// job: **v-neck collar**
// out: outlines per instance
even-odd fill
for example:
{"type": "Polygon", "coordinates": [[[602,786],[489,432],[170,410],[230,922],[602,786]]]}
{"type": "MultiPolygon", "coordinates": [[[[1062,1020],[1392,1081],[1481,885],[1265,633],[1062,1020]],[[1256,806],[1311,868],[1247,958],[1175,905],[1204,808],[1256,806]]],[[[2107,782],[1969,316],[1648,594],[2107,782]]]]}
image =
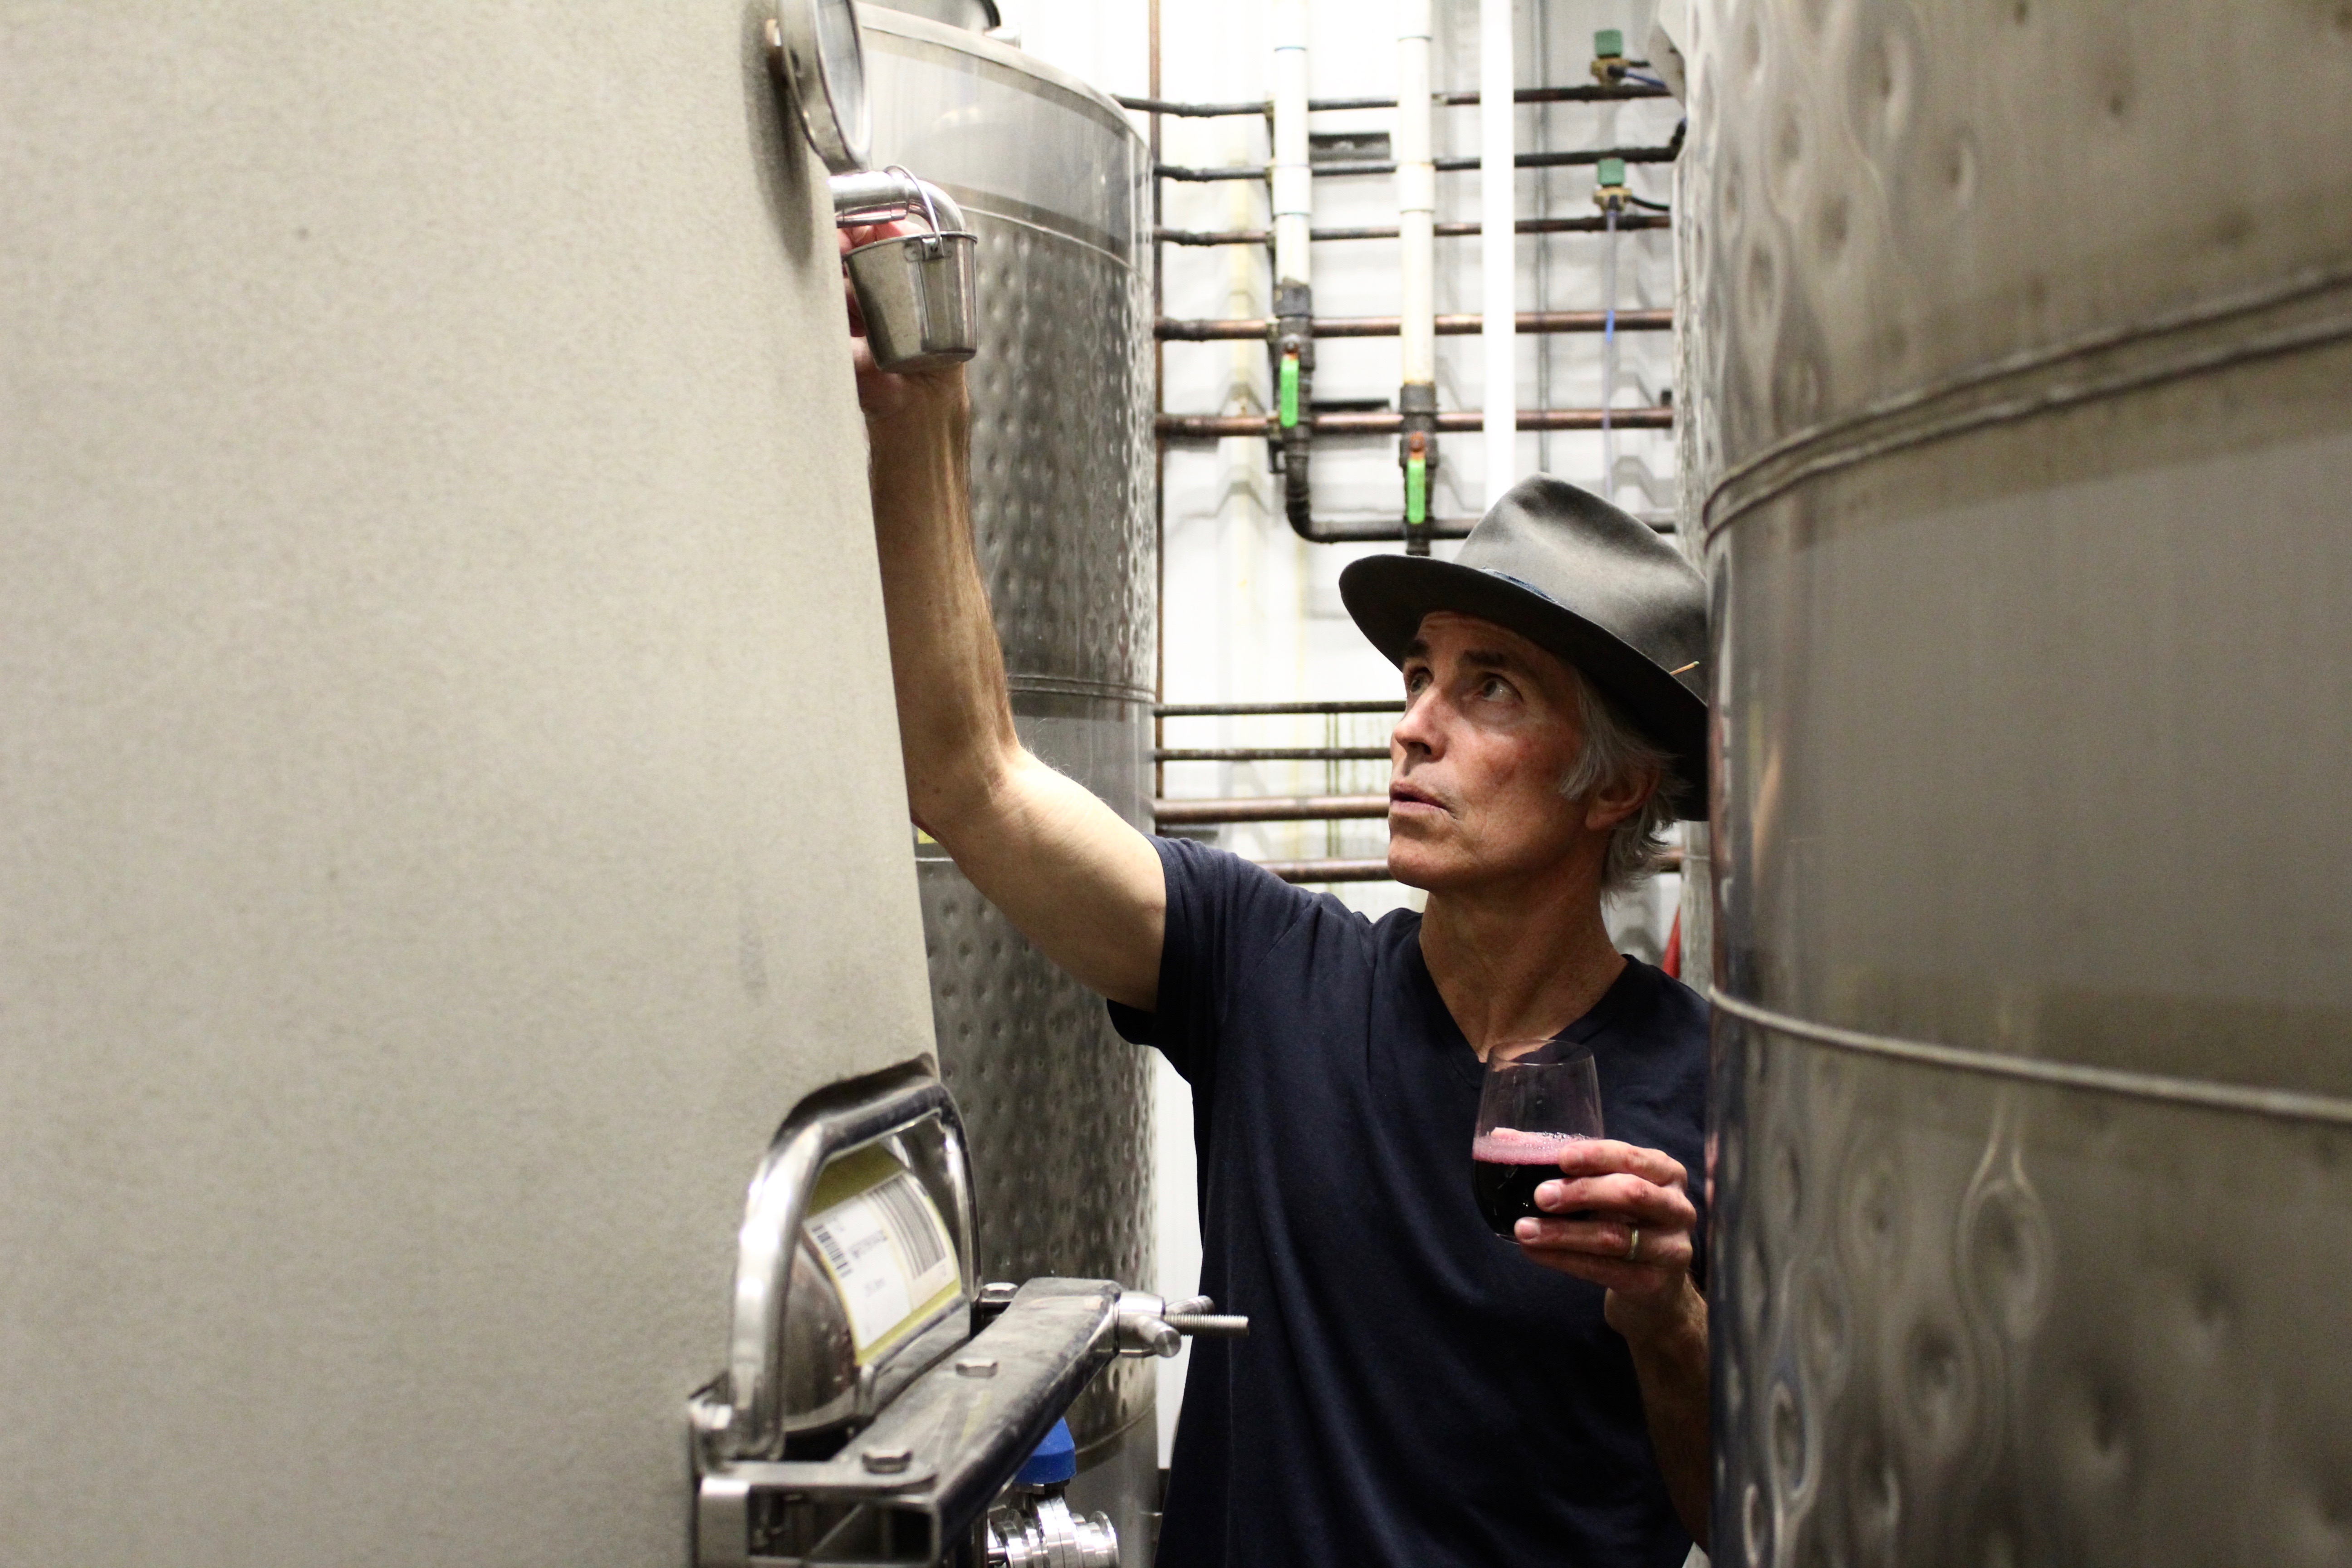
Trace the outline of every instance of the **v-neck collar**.
{"type": "Polygon", "coordinates": [[[1404,960],[1412,985],[1419,996],[1427,1018],[1429,1030],[1450,1070],[1462,1080],[1474,1086],[1480,1081],[1484,1068],[1445,1002],[1426,963],[1420,940],[1421,925],[1417,916],[1404,951],[1404,960]]]}
{"type": "MultiPolygon", "coordinates": [[[[1450,1010],[1429,969],[1420,942],[1421,925],[1416,918],[1407,943],[1406,964],[1414,989],[1418,992],[1432,1032],[1450,1068],[1464,1081],[1475,1085],[1481,1081],[1485,1068],[1450,1010]]],[[[1630,954],[1621,954],[1625,960],[1616,978],[1587,1012],[1552,1037],[1576,1044],[1585,1044],[1601,1035],[1629,1004],[1641,982],[1636,973],[1646,966],[1630,954]]]]}

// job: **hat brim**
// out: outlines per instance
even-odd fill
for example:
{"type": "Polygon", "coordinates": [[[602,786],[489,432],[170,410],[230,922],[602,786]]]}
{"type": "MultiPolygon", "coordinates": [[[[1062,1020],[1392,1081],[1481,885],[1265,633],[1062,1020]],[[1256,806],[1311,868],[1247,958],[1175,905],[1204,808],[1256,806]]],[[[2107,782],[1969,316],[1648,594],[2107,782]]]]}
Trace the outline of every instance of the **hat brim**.
{"type": "Polygon", "coordinates": [[[1591,682],[1644,736],[1669,752],[1680,787],[1675,804],[1679,817],[1704,820],[1707,809],[1707,708],[1702,697],[1612,633],[1528,587],[1483,570],[1432,558],[1385,554],[1360,559],[1344,569],[1339,580],[1342,600],[1360,629],[1384,656],[1399,665],[1426,615],[1443,610],[1485,620],[1518,634],[1561,658],[1591,682]]]}

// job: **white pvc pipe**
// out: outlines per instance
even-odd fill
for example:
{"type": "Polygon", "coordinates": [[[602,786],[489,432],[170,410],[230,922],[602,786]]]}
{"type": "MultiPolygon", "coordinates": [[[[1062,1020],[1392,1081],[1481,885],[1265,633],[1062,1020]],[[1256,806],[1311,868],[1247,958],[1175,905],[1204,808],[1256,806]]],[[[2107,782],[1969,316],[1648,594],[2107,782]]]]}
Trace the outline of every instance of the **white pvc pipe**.
{"type": "Polygon", "coordinates": [[[1602,472],[1600,494],[1613,500],[1615,489],[1616,448],[1612,410],[1614,400],[1618,358],[1615,310],[1618,291],[1617,283],[1618,244],[1617,210],[1613,206],[1607,209],[1603,293],[1605,316],[1602,346],[1601,412],[1602,472]]]}
{"type": "Polygon", "coordinates": [[[1277,283],[1308,283],[1311,195],[1307,116],[1307,8],[1306,0],[1275,0],[1270,12],[1270,28],[1274,47],[1272,67],[1272,154],[1271,188],[1275,241],[1275,277],[1277,283]]]}
{"type": "Polygon", "coordinates": [[[1401,238],[1401,382],[1407,384],[1435,383],[1433,228],[1435,200],[1431,75],[1433,0],[1400,0],[1398,31],[1398,118],[1395,147],[1401,238]]]}
{"type": "Polygon", "coordinates": [[[1480,0],[1480,124],[1482,262],[1484,455],[1486,499],[1490,505],[1517,479],[1516,407],[1516,280],[1514,131],[1513,0],[1480,0]]]}

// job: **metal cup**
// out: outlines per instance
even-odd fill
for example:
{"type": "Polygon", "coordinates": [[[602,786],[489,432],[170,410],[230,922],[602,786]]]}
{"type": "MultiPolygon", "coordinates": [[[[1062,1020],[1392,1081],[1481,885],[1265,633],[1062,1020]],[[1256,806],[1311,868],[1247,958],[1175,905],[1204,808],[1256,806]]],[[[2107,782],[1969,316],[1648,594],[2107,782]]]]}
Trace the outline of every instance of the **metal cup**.
{"type": "Polygon", "coordinates": [[[924,370],[971,359],[977,351],[975,275],[977,238],[968,232],[899,236],[857,247],[846,253],[845,265],[866,323],[867,341],[877,365],[886,371],[924,370]]]}

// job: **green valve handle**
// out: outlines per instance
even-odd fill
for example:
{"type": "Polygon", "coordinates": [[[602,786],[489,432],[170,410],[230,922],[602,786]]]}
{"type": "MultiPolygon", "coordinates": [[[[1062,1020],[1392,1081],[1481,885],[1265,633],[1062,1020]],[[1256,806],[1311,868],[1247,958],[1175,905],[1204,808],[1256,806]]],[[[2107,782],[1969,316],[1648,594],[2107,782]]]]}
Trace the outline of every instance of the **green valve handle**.
{"type": "Polygon", "coordinates": [[[1405,515],[1408,525],[1418,526],[1425,523],[1427,517],[1427,465],[1425,457],[1412,456],[1407,458],[1405,479],[1405,515]]]}
{"type": "Polygon", "coordinates": [[[1627,184],[1626,163],[1622,157],[1605,157],[1598,161],[1596,174],[1596,184],[1601,186],[1622,186],[1627,184]]]}
{"type": "Polygon", "coordinates": [[[1278,422],[1282,428],[1288,429],[1297,425],[1299,416],[1298,399],[1299,361],[1296,352],[1284,354],[1280,362],[1278,375],[1278,422]]]}
{"type": "Polygon", "coordinates": [[[1622,56],[1624,51],[1622,29],[1611,28],[1595,31],[1594,39],[1594,52],[1596,57],[1604,58],[1622,56]]]}

